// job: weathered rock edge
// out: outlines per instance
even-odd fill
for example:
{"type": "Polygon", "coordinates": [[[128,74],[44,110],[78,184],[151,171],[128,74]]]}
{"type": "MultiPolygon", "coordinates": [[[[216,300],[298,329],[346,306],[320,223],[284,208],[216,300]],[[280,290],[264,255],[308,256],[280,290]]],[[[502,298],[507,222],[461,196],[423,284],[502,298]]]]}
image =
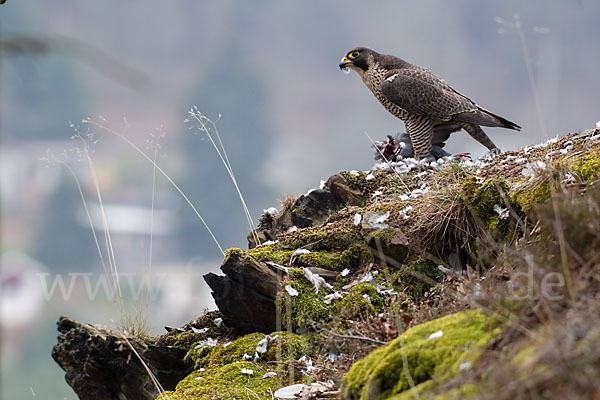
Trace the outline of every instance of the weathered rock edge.
{"type": "Polygon", "coordinates": [[[210,272],[203,277],[211,289],[217,306],[224,316],[226,322],[244,332],[259,332],[268,333],[276,330],[276,310],[275,299],[277,294],[281,289],[282,277],[285,271],[245,256],[232,250],[228,255],[220,269],[225,273],[223,277],[210,272]]]}
{"type": "Polygon", "coordinates": [[[127,337],[126,341],[124,336],[89,324],[82,324],[67,317],[61,317],[57,323],[59,332],[58,343],[52,348],[52,357],[66,372],[65,379],[81,400],[112,400],[125,398],[129,400],[147,400],[156,398],[158,391],[152,382],[148,373],[136,354],[138,354],[165,390],[173,390],[179,381],[189,374],[193,368],[183,360],[188,349],[166,346],[158,346],[135,337],[127,337]]]}

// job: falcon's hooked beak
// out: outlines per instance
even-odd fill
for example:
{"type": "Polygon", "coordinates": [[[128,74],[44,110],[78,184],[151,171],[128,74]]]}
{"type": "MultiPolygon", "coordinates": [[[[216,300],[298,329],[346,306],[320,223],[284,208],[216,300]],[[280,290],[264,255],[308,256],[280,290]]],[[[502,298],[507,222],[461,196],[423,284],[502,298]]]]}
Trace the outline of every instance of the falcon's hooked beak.
{"type": "Polygon", "coordinates": [[[340,70],[341,70],[347,73],[348,72],[348,66],[353,64],[345,55],[341,60],[339,66],[340,70]]]}

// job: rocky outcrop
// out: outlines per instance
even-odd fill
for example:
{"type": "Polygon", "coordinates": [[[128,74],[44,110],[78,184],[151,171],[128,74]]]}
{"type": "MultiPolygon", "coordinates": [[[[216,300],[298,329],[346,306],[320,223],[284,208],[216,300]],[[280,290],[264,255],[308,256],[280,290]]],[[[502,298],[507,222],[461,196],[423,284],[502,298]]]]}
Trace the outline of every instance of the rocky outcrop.
{"type": "Polygon", "coordinates": [[[281,289],[281,282],[285,269],[273,263],[266,264],[244,256],[241,252],[230,251],[221,268],[225,275],[221,276],[211,273],[203,277],[211,289],[216,304],[224,316],[226,322],[244,332],[261,332],[268,333],[276,330],[276,312],[275,299],[277,294],[281,289]]]}
{"type": "Polygon", "coordinates": [[[286,231],[291,227],[303,228],[320,225],[332,214],[336,211],[348,206],[359,206],[364,204],[366,199],[363,193],[351,187],[348,181],[340,174],[335,174],[323,183],[321,188],[311,190],[306,194],[300,196],[287,207],[280,211],[275,215],[265,214],[262,219],[261,227],[248,235],[249,248],[257,247],[256,238],[257,236],[261,243],[273,239],[279,234],[286,231]]]}
{"type": "Polygon", "coordinates": [[[52,348],[52,356],[66,373],[65,379],[81,400],[112,400],[116,399],[143,400],[155,399],[159,392],[152,381],[146,367],[151,371],[162,387],[167,390],[171,389],[192,370],[191,366],[183,361],[187,349],[169,346],[158,346],[135,337],[125,337],[112,331],[88,324],[82,324],[67,317],[61,317],[57,323],[59,332],[58,343],[52,348]],[[140,357],[147,366],[142,365],[140,357]]]}
{"type": "Polygon", "coordinates": [[[344,207],[354,205],[360,205],[365,201],[360,192],[351,189],[343,175],[337,174],[329,178],[325,183],[323,189],[316,189],[309,192],[308,194],[301,196],[296,200],[291,208],[291,220],[294,226],[301,228],[318,225],[322,224],[332,212],[344,207]]]}
{"type": "MultiPolygon", "coordinates": [[[[159,397],[137,353],[167,391],[172,399],[271,398],[283,385],[300,384],[306,374],[335,388],[322,398],[392,398],[396,400],[440,396],[447,398],[541,398],[549,392],[560,398],[597,398],[598,364],[598,280],[592,279],[599,264],[599,225],[600,130],[593,130],[480,160],[441,160],[425,165],[401,159],[376,165],[370,172],[350,171],[333,176],[319,188],[284,204],[281,211],[264,214],[258,236],[261,244],[251,242],[248,250],[228,249],[220,275],[212,273],[205,276],[219,309],[155,339],[127,338],[108,330],[63,318],[59,322],[60,337],[52,355],[67,373],[67,381],[82,399],[145,399],[159,397]],[[533,272],[532,301],[509,301],[517,293],[529,293],[529,279],[515,279],[533,272]],[[573,281],[571,287],[552,280],[550,292],[542,283],[565,272],[573,281]],[[308,330],[319,335],[301,335],[308,330]],[[287,331],[281,333],[280,321],[287,331]]],[[[396,140],[382,145],[394,153],[401,147],[396,140]]]]}

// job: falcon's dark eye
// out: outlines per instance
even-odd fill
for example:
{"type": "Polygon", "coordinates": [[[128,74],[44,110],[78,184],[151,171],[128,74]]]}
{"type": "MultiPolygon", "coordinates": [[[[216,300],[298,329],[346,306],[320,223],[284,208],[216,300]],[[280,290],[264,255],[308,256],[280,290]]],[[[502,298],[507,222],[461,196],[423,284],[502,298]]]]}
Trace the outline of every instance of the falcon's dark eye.
{"type": "Polygon", "coordinates": [[[355,51],[349,54],[349,58],[354,59],[358,57],[360,53],[358,52],[360,51],[355,51]]]}

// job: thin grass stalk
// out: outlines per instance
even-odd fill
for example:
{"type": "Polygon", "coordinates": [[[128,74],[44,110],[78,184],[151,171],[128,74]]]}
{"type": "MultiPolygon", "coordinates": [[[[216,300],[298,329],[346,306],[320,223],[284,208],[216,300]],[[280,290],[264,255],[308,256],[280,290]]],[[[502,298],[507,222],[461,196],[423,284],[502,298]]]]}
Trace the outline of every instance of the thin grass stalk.
{"type": "Polygon", "coordinates": [[[102,124],[92,120],[84,120],[83,122],[93,125],[105,131],[118,137],[131,147],[145,159],[153,165],[156,169],[177,191],[187,203],[204,226],[217,246],[222,255],[224,256],[225,252],[212,231],[206,222],[192,202],[182,190],[164,170],[159,166],[141,149],[124,135],[102,124]]]}
{"type": "Polygon", "coordinates": [[[260,239],[255,231],[256,227],[253,221],[249,210],[239,187],[227,155],[219,133],[215,123],[210,119],[202,114],[195,106],[189,111],[189,115],[200,124],[200,130],[206,134],[222,162],[232,181],[240,199],[251,233],[256,243],[260,243],[260,239]],[[210,132],[210,128],[206,125],[205,121],[211,124],[221,148],[220,150],[210,132]]]}

